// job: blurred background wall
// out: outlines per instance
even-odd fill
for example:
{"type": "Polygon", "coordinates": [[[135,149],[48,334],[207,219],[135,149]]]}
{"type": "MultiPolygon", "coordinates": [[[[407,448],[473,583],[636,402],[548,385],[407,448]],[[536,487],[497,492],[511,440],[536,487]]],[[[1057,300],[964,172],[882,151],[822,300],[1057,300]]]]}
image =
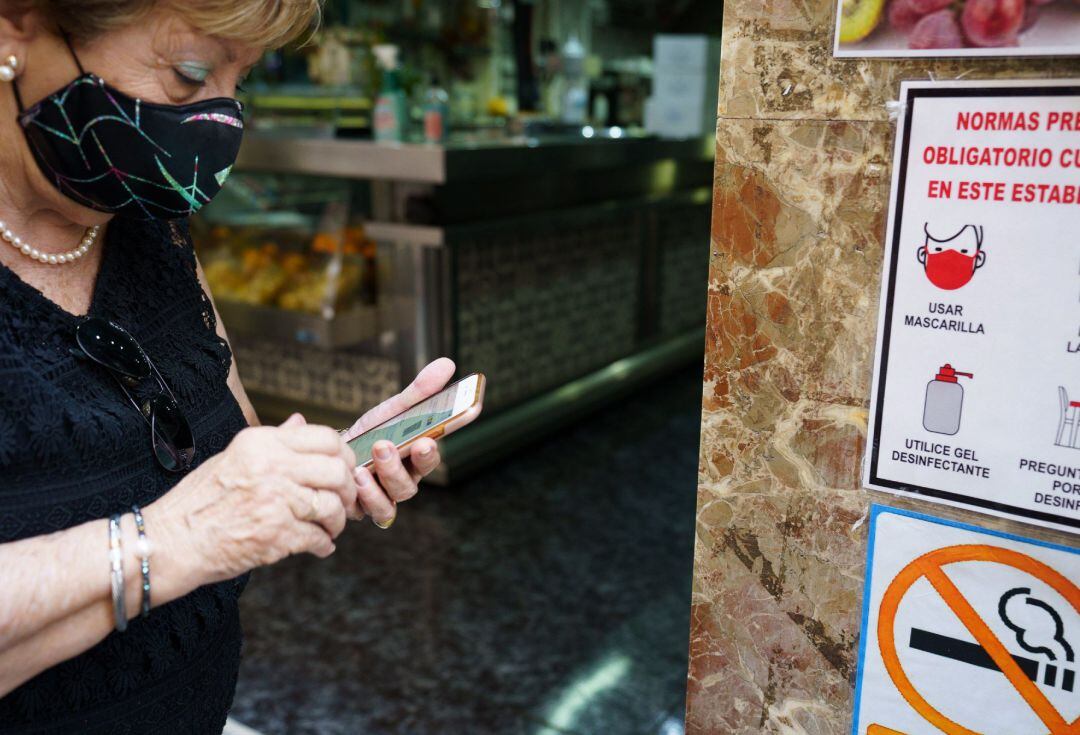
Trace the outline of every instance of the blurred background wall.
{"type": "Polygon", "coordinates": [[[918,509],[991,527],[1007,525],[991,518],[883,497],[860,488],[890,178],[894,127],[885,109],[904,79],[1062,76],[1077,73],[1076,60],[836,60],[831,55],[835,0],[729,0],[725,2],[713,215],[687,721],[687,733],[840,733],[850,731],[866,548],[866,512],[871,501],[918,509]]]}

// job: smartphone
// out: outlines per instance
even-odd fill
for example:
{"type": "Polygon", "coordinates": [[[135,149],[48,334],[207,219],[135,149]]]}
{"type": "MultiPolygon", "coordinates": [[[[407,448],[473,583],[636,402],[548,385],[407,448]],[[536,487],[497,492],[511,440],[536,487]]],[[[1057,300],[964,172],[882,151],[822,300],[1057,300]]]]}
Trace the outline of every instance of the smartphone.
{"type": "Polygon", "coordinates": [[[373,463],[372,450],[375,443],[382,440],[393,441],[402,456],[413,442],[424,437],[437,439],[465,426],[474,420],[481,412],[486,380],[482,373],[473,373],[451,384],[439,392],[348,442],[355,454],[360,465],[369,466],[373,463]]]}

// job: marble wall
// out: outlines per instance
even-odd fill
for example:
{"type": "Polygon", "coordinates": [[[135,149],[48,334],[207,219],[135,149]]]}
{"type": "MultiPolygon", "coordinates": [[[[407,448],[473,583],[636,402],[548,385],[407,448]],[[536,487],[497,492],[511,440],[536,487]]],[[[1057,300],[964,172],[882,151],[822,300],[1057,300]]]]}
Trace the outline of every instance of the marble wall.
{"type": "Polygon", "coordinates": [[[896,97],[901,79],[1064,76],[1080,74],[1080,60],[836,60],[830,56],[835,0],[726,0],[725,5],[711,255],[687,717],[687,734],[797,733],[829,735],[849,732],[857,657],[869,503],[873,500],[1003,528],[1007,522],[873,494],[860,488],[860,469],[865,440],[894,129],[884,103],[896,97]]]}

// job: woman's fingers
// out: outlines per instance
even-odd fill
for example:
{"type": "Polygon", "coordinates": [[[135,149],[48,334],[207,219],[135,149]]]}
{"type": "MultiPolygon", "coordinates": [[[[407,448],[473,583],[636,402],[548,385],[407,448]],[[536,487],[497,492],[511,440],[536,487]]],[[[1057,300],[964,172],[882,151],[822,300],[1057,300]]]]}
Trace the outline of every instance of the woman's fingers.
{"type": "Polygon", "coordinates": [[[339,436],[340,446],[339,455],[344,462],[345,462],[351,473],[359,463],[354,450],[339,436]]]}
{"type": "Polygon", "coordinates": [[[417,493],[416,483],[402,462],[397,448],[390,441],[379,441],[373,448],[373,467],[380,484],[390,499],[394,501],[406,501],[417,493]]]}
{"type": "Polygon", "coordinates": [[[335,550],[333,539],[322,526],[311,523],[298,524],[294,532],[290,553],[295,554],[307,552],[321,558],[328,558],[335,550]]]}
{"type": "Polygon", "coordinates": [[[365,512],[377,523],[385,525],[393,520],[396,515],[396,508],[393,502],[375,480],[371,472],[365,467],[360,466],[354,472],[358,490],[358,498],[365,512]]]}
{"type": "Polygon", "coordinates": [[[427,365],[421,370],[410,384],[397,397],[398,406],[391,406],[397,409],[396,414],[437,393],[443,389],[452,377],[456,369],[456,365],[450,358],[440,357],[427,365]]]}
{"type": "Polygon", "coordinates": [[[306,424],[306,419],[299,413],[292,413],[285,421],[280,424],[280,428],[289,428],[297,426],[301,426],[306,424]]]}
{"type": "Polygon", "coordinates": [[[346,508],[346,513],[348,520],[355,521],[362,521],[367,515],[360,501],[359,494],[350,506],[346,508]]]}
{"type": "Polygon", "coordinates": [[[332,538],[336,538],[344,529],[347,521],[345,507],[337,493],[327,490],[316,490],[296,485],[289,494],[289,506],[297,520],[320,526],[332,538]]]}
{"type": "Polygon", "coordinates": [[[410,475],[414,483],[431,473],[442,462],[437,443],[433,440],[427,438],[416,441],[411,447],[409,456],[411,468],[410,475]]]}
{"type": "Polygon", "coordinates": [[[343,447],[347,448],[341,436],[334,430],[326,426],[312,425],[286,426],[283,423],[280,434],[281,442],[294,451],[304,453],[312,453],[345,456],[343,447]]]}
{"type": "Polygon", "coordinates": [[[329,456],[318,454],[307,454],[291,453],[287,458],[285,464],[285,475],[297,484],[313,488],[332,490],[340,495],[343,503],[348,504],[353,489],[352,474],[353,467],[340,456],[329,456]]]}
{"type": "Polygon", "coordinates": [[[346,439],[350,440],[358,436],[368,429],[377,425],[403,412],[423,400],[437,393],[444,388],[454,374],[456,367],[453,361],[448,358],[443,357],[435,360],[423,368],[409,385],[400,393],[388,399],[366,412],[345,434],[346,439]]]}
{"type": "Polygon", "coordinates": [[[290,429],[281,433],[281,440],[291,451],[282,464],[289,479],[301,486],[331,490],[339,495],[347,519],[360,520],[366,515],[358,500],[356,486],[352,473],[357,463],[355,454],[338,433],[329,427],[305,424],[299,414],[295,414],[281,427],[290,429]]]}

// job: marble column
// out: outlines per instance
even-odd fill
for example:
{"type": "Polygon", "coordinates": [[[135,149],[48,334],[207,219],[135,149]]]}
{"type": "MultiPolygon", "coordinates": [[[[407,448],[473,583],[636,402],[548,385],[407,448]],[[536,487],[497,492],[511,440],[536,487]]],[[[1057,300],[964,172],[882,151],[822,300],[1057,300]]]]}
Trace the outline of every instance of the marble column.
{"type": "Polygon", "coordinates": [[[1064,76],[1080,74],[1078,60],[836,60],[830,53],[836,0],[729,0],[725,2],[710,269],[687,718],[687,734],[800,733],[819,735],[849,733],[859,635],[868,507],[872,500],[1001,528],[1008,522],[874,494],[860,488],[860,469],[865,440],[894,131],[885,103],[897,96],[901,79],[1064,76]]]}

